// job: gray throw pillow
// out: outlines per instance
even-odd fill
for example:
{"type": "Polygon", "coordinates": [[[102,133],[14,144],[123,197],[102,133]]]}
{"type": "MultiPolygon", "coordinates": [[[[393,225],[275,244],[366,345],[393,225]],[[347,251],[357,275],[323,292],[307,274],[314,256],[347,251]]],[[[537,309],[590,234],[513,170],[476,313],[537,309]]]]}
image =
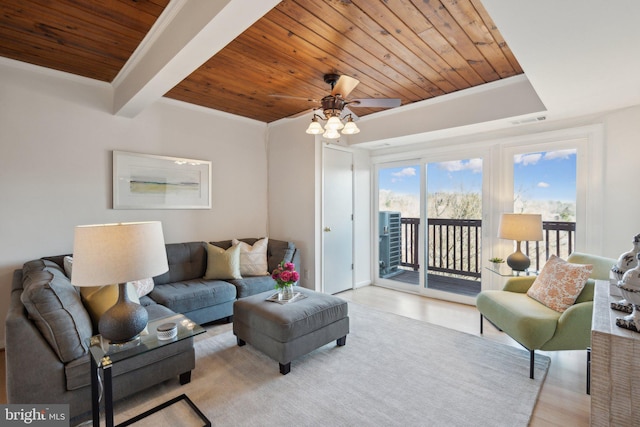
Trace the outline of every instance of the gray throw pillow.
{"type": "Polygon", "coordinates": [[[83,305],[78,290],[73,286],[61,267],[51,261],[41,260],[35,260],[27,263],[23,266],[23,291],[21,295],[21,300],[25,307],[29,316],[62,362],[67,363],[82,356],[88,352],[87,340],[92,334],[92,324],[88,313],[83,305]]]}

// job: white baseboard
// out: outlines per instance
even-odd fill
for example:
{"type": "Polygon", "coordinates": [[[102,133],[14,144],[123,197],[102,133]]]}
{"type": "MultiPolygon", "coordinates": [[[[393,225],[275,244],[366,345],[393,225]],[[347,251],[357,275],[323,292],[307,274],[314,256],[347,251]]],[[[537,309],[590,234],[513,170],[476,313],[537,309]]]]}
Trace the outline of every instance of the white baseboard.
{"type": "Polygon", "coordinates": [[[372,284],[371,280],[365,280],[367,281],[362,281],[355,284],[354,288],[356,288],[356,289],[361,287],[368,286],[372,284]]]}

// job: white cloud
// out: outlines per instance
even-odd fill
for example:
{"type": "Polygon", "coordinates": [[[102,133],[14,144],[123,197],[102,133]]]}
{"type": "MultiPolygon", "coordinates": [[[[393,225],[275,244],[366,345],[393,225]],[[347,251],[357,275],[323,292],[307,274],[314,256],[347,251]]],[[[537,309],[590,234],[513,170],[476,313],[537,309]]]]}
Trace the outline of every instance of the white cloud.
{"type": "Polygon", "coordinates": [[[408,167],[401,170],[402,171],[392,173],[393,176],[400,178],[411,176],[415,176],[416,174],[416,169],[412,167],[408,167]]]}
{"type": "Polygon", "coordinates": [[[576,153],[577,149],[565,149],[567,150],[562,150],[552,151],[545,153],[544,159],[546,160],[561,159],[566,159],[571,155],[577,154],[576,153]]]}
{"type": "Polygon", "coordinates": [[[439,163],[439,167],[449,172],[455,172],[465,170],[469,170],[475,173],[480,173],[482,170],[482,159],[472,159],[466,162],[462,161],[447,161],[439,163]]]}
{"type": "Polygon", "coordinates": [[[519,154],[514,156],[514,163],[518,164],[521,163],[525,166],[530,165],[534,165],[542,158],[542,154],[540,153],[533,153],[529,154],[519,154]]]}
{"type": "Polygon", "coordinates": [[[550,186],[550,184],[545,182],[539,182],[537,185],[537,187],[542,188],[549,188],[550,186]]]}
{"type": "Polygon", "coordinates": [[[482,159],[477,158],[475,159],[471,159],[467,164],[467,169],[471,170],[474,173],[481,173],[482,171],[482,159]]]}
{"type": "Polygon", "coordinates": [[[440,162],[439,165],[440,168],[450,172],[457,171],[459,171],[463,169],[463,165],[461,161],[448,161],[444,162],[440,162]]]}

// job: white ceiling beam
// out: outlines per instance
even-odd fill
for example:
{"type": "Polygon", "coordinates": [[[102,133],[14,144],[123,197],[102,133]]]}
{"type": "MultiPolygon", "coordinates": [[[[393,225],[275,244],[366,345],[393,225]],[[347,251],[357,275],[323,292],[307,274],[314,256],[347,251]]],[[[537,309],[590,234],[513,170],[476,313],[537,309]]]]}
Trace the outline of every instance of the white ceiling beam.
{"type": "Polygon", "coordinates": [[[350,135],[348,139],[350,145],[367,144],[362,146],[379,146],[385,143],[397,144],[398,138],[402,138],[403,143],[423,142],[435,138],[440,138],[465,134],[475,127],[491,124],[492,128],[510,126],[510,121],[517,117],[535,118],[545,115],[546,108],[525,76],[519,75],[456,92],[365,116],[357,122],[361,132],[355,135],[350,135]]]}
{"type": "Polygon", "coordinates": [[[640,26],[637,21],[640,16],[640,0],[564,0],[560,1],[554,0],[481,0],[522,67],[529,80],[547,108],[551,118],[583,115],[640,104],[640,87],[638,83],[638,70],[640,66],[640,57],[637,53],[640,40],[640,26]]]}
{"type": "Polygon", "coordinates": [[[209,59],[256,21],[278,4],[280,0],[208,0],[204,1],[172,0],[152,30],[112,84],[114,89],[114,114],[127,117],[134,117],[146,107],[160,98],[209,59]]]}

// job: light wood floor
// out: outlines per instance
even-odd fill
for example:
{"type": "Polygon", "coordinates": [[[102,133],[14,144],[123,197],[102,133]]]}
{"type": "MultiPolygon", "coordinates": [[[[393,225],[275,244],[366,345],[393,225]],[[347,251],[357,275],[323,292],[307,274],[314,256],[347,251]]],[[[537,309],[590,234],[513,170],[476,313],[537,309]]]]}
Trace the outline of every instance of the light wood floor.
{"type": "MultiPolygon", "coordinates": [[[[553,426],[570,427],[589,426],[590,417],[590,397],[585,393],[586,381],[586,353],[582,351],[565,351],[561,352],[540,352],[551,358],[551,365],[533,414],[531,427],[546,427],[553,426]]],[[[440,325],[472,334],[479,335],[479,315],[475,307],[431,299],[420,296],[374,286],[365,287],[340,293],[339,296],[349,301],[412,318],[440,325]]],[[[489,324],[485,322],[484,338],[520,347],[517,343],[503,333],[499,332],[489,324]]],[[[6,384],[6,375],[4,350],[0,356],[0,384],[6,384]]],[[[0,387],[0,404],[7,403],[5,387],[0,387]]],[[[523,375],[528,375],[528,364],[523,369],[523,375]]]]}
{"type": "MultiPolygon", "coordinates": [[[[539,352],[551,358],[551,365],[536,405],[530,426],[534,427],[565,426],[588,426],[590,421],[590,397],[586,393],[586,351],[565,351],[561,352],[539,352]]],[[[337,295],[347,300],[381,310],[440,325],[479,336],[480,317],[476,307],[447,302],[374,286],[367,286],[358,289],[343,292],[337,295]]],[[[491,324],[485,322],[483,336],[487,339],[523,348],[509,337],[495,329],[491,324]]],[[[523,368],[523,375],[529,375],[528,363],[523,368]]]]}

